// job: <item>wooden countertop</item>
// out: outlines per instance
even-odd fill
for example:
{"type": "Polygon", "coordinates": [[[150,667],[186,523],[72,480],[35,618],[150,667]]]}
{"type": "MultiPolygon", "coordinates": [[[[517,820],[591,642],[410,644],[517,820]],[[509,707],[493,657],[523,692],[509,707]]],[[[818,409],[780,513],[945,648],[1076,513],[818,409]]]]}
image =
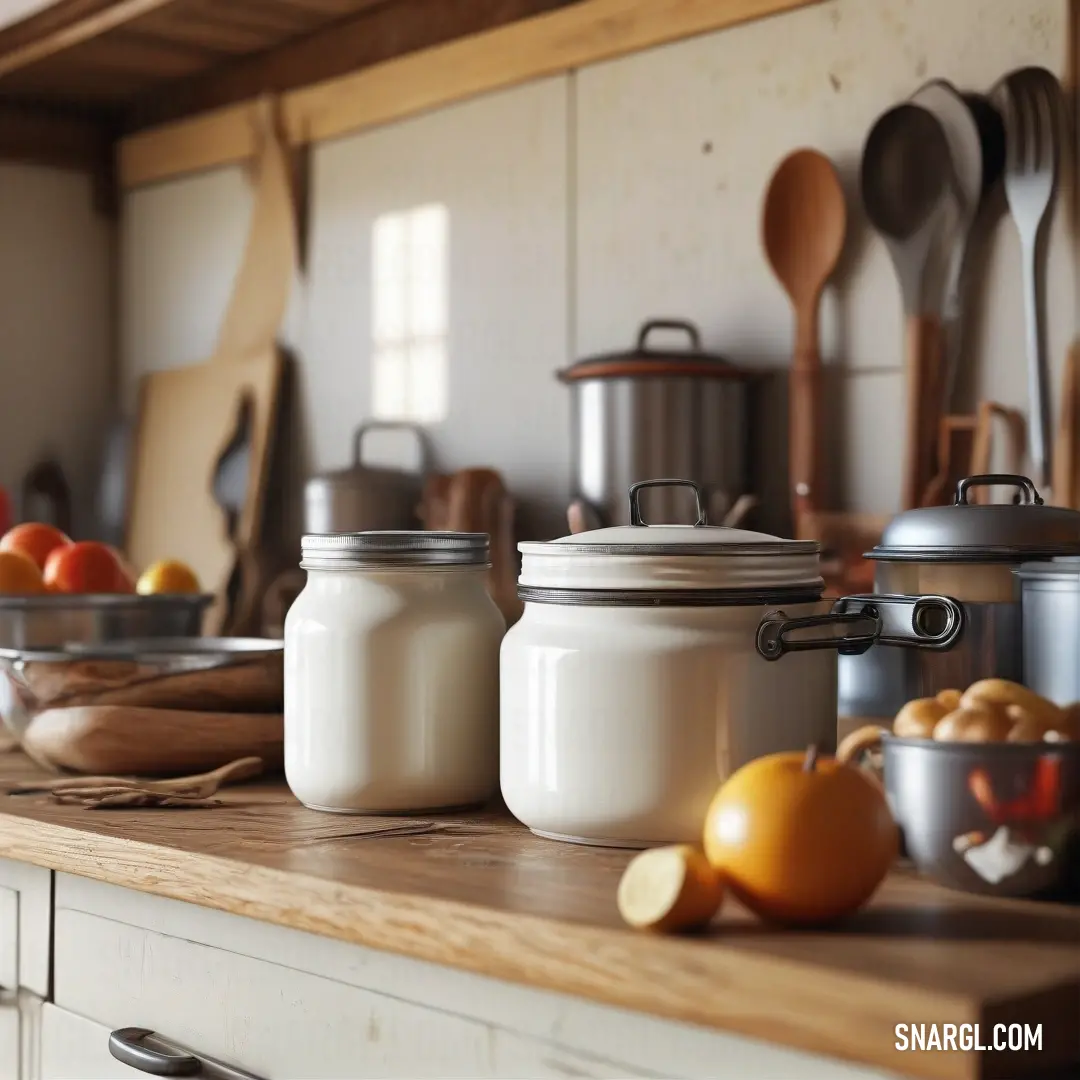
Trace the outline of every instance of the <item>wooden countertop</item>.
{"type": "MultiPolygon", "coordinates": [[[[200,810],[93,811],[55,804],[45,796],[0,796],[0,856],[492,976],[871,1065],[905,1075],[934,1078],[1017,1077],[1080,1057],[1080,906],[1000,901],[950,892],[897,871],[868,907],[839,932],[797,932],[766,929],[732,903],[707,935],[695,938],[657,937],[623,927],[615,907],[616,883],[631,853],[570,845],[536,838],[501,811],[424,819],[412,835],[357,835],[368,820],[315,813],[298,805],[280,780],[226,790],[222,807],[200,810]],[[949,1052],[899,1053],[893,1047],[898,1023],[980,1023],[987,1043],[997,1022],[1043,1024],[1043,1052],[1035,1055],[949,1052]]],[[[0,786],[37,774],[22,754],[0,754],[0,786]]]]}

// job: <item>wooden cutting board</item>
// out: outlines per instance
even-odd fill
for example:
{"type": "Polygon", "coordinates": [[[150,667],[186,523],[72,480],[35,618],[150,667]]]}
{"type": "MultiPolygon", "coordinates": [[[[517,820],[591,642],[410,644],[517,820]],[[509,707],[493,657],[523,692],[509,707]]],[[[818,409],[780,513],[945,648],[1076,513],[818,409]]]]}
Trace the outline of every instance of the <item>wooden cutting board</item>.
{"type": "Polygon", "coordinates": [[[214,497],[212,482],[219,459],[233,438],[246,405],[250,423],[252,451],[248,493],[242,518],[244,532],[257,538],[261,530],[270,448],[277,423],[279,393],[283,367],[281,355],[274,348],[261,355],[227,364],[210,363],[151,374],[143,381],[136,437],[127,543],[128,558],[141,569],[162,558],[178,558],[192,567],[206,591],[222,598],[235,565],[236,553],[225,512],[214,497]]]}
{"type": "Polygon", "coordinates": [[[204,624],[208,633],[222,633],[228,627],[232,607],[251,600],[241,596],[228,603],[228,587],[238,565],[246,565],[262,543],[267,483],[277,427],[284,360],[275,343],[297,264],[296,219],[287,157],[279,133],[275,106],[267,99],[258,114],[255,206],[248,240],[211,361],[148,375],[143,381],[135,436],[126,544],[128,559],[139,570],[162,558],[176,558],[192,566],[204,589],[218,597],[204,624]],[[235,516],[228,513],[214,484],[223,461],[237,462],[226,453],[246,444],[240,480],[241,503],[235,516]]]}

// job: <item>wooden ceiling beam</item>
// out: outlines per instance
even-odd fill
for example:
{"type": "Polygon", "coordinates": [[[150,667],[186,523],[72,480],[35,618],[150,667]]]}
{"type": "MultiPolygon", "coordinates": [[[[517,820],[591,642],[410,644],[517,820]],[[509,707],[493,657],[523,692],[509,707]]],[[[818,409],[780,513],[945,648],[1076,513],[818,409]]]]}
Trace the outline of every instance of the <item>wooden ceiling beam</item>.
{"type": "Polygon", "coordinates": [[[20,70],[119,28],[135,19],[174,3],[178,0],[60,0],[48,8],[0,32],[0,77],[20,70]]]}
{"type": "Polygon", "coordinates": [[[411,0],[383,1],[358,15],[286,45],[224,65],[219,70],[165,85],[151,97],[136,102],[128,115],[128,130],[138,130],[252,98],[266,91],[278,93],[368,67],[387,60],[581,2],[577,0],[411,0]]]}
{"type": "MultiPolygon", "coordinates": [[[[286,91],[281,96],[285,134],[293,146],[316,142],[401,119],[457,101],[670,42],[816,3],[824,0],[578,0],[556,10],[391,59],[354,72],[286,91]]],[[[249,100],[123,137],[118,147],[118,183],[125,189],[188,173],[244,161],[253,154],[253,101],[249,100]]]]}
{"type": "Polygon", "coordinates": [[[0,160],[75,170],[97,172],[109,159],[111,136],[108,126],[83,117],[0,102],[0,160]]]}

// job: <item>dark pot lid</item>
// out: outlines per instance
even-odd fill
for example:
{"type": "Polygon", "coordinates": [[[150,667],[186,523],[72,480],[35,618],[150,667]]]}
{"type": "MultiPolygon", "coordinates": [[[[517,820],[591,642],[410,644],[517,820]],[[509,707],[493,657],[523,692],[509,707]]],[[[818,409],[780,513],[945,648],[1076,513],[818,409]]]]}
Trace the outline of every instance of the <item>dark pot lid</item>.
{"type": "Polygon", "coordinates": [[[681,376],[734,379],[747,379],[749,375],[720,356],[703,352],[698,328],[689,321],[674,319],[654,319],[645,323],[640,329],[636,345],[632,350],[596,356],[582,360],[559,372],[560,381],[569,382],[598,378],[681,376]],[[648,339],[652,331],[665,329],[684,332],[689,337],[689,348],[681,350],[649,348],[648,339]]]}
{"type": "Polygon", "coordinates": [[[1010,474],[990,474],[970,477],[959,482],[953,505],[916,509],[899,514],[886,527],[880,544],[866,554],[866,558],[884,560],[975,562],[1017,562],[1021,560],[1080,554],[1080,511],[1045,505],[1030,478],[1010,474]],[[991,485],[1015,487],[1019,491],[1020,501],[1016,503],[979,505],[968,501],[972,488],[991,485]]]}

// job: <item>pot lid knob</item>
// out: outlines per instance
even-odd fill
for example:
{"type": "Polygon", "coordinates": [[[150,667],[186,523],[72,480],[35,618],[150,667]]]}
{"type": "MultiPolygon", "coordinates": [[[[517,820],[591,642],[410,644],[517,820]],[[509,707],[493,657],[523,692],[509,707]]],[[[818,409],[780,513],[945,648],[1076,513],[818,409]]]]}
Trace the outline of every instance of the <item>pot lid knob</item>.
{"type": "Polygon", "coordinates": [[[630,526],[647,526],[648,524],[642,516],[639,498],[640,492],[644,489],[652,487],[687,487],[693,490],[696,503],[696,514],[695,527],[708,525],[702,493],[698,485],[691,481],[680,479],[655,479],[634,483],[629,490],[630,518],[630,526]]]}
{"type": "Polygon", "coordinates": [[[961,479],[958,483],[953,505],[970,505],[967,494],[971,488],[985,486],[1005,486],[1018,488],[1021,495],[1022,503],[1026,505],[1043,505],[1044,501],[1029,478],[1015,474],[981,474],[961,479]]]}

